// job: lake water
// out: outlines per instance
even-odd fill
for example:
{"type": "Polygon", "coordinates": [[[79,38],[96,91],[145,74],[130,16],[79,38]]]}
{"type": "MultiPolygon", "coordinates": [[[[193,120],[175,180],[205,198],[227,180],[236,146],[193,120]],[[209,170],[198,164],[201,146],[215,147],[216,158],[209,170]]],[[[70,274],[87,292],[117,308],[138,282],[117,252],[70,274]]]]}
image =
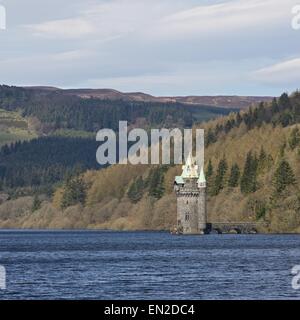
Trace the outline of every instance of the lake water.
{"type": "Polygon", "coordinates": [[[293,290],[291,285],[292,277],[291,270],[294,265],[300,264],[300,235],[218,235],[196,236],[172,236],[167,233],[153,232],[113,232],[91,231],[0,231],[0,264],[6,268],[6,290],[0,290],[0,299],[292,299],[300,299],[300,291],[293,290]]]}

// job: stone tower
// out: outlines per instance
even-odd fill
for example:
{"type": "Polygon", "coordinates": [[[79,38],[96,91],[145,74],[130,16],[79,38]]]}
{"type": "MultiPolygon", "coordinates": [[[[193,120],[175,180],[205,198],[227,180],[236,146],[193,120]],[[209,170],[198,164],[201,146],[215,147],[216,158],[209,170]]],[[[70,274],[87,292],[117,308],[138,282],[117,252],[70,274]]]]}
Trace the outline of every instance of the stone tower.
{"type": "Polygon", "coordinates": [[[205,234],[207,227],[206,204],[206,182],[203,167],[199,170],[199,169],[191,155],[189,155],[185,165],[182,167],[183,171],[181,176],[176,176],[175,178],[174,187],[177,198],[177,231],[184,234],[205,234]]]}

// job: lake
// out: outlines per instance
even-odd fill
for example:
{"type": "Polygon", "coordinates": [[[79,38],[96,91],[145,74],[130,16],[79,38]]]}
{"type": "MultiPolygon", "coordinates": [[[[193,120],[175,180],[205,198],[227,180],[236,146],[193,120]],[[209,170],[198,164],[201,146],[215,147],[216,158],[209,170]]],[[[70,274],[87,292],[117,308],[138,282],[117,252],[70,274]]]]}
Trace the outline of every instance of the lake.
{"type": "Polygon", "coordinates": [[[294,265],[300,265],[300,235],[217,235],[195,236],[175,236],[162,232],[60,231],[17,231],[1,230],[0,235],[0,264],[6,268],[6,290],[0,290],[0,299],[300,299],[300,290],[294,290],[291,285],[292,277],[291,270],[294,265]]]}

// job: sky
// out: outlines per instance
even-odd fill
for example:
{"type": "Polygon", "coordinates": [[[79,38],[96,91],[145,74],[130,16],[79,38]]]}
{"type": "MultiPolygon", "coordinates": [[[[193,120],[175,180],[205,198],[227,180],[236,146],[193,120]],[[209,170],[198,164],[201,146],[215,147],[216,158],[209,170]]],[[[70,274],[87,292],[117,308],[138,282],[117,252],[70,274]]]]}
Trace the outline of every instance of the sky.
{"type": "Polygon", "coordinates": [[[295,5],[300,5],[300,0],[126,0],[0,0],[0,8],[6,8],[6,30],[0,30],[0,83],[10,85],[33,85],[54,86],[64,88],[111,88],[126,92],[144,92],[158,96],[179,95],[278,95],[284,91],[291,92],[300,87],[300,30],[292,29],[292,20],[295,15],[292,10],[295,5]]]}

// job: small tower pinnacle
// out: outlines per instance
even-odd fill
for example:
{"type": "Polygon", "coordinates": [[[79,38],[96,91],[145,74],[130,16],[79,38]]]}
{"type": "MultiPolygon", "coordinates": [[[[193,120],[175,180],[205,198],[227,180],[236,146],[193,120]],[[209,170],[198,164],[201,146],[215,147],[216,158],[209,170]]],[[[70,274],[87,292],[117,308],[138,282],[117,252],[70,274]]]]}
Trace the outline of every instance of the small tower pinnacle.
{"type": "Polygon", "coordinates": [[[203,167],[201,167],[200,175],[198,181],[197,180],[198,184],[198,187],[201,188],[205,188],[206,186],[206,181],[203,167]]]}

